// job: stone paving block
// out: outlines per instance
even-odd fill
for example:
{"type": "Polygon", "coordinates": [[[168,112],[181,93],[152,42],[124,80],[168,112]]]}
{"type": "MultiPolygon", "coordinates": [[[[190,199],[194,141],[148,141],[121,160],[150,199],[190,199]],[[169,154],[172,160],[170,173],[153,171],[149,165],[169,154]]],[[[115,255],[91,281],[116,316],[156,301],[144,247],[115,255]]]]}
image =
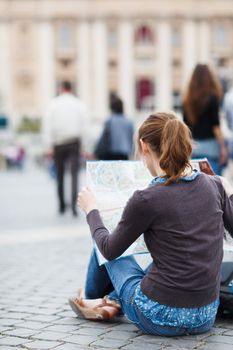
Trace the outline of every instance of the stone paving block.
{"type": "Polygon", "coordinates": [[[98,336],[102,334],[106,334],[106,330],[105,329],[93,328],[84,327],[80,327],[79,329],[73,332],[72,333],[76,335],[78,334],[83,335],[87,335],[98,336]]]}
{"type": "MultiPolygon", "coordinates": [[[[22,313],[20,312],[25,313],[23,312],[28,313],[30,314],[33,313],[33,308],[29,306],[20,306],[14,305],[16,306],[12,305],[14,306],[11,305],[9,309],[8,307],[8,311],[13,312],[17,312],[22,313]]],[[[37,308],[36,310],[35,314],[37,312],[37,308]]]]}
{"type": "MultiPolygon", "coordinates": [[[[58,340],[65,339],[66,335],[65,337],[64,333],[59,332],[45,331],[44,332],[38,333],[31,337],[31,338],[35,339],[44,340],[58,340]]],[[[70,336],[70,334],[67,334],[67,336],[70,336]]]]}
{"type": "Polygon", "coordinates": [[[6,313],[7,318],[12,319],[10,318],[14,319],[18,319],[20,320],[29,318],[31,315],[31,314],[20,312],[10,312],[6,313]]]}
{"type": "Polygon", "coordinates": [[[34,295],[27,298],[27,302],[33,305],[42,305],[48,300],[43,296],[39,296],[38,293],[35,293],[34,295]]]}
{"type": "Polygon", "coordinates": [[[165,345],[168,345],[179,348],[194,349],[196,346],[197,348],[202,344],[202,340],[196,341],[191,338],[188,337],[190,336],[186,336],[182,337],[166,338],[165,339],[165,345]]]}
{"type": "MultiPolygon", "coordinates": [[[[164,346],[168,344],[169,338],[162,337],[149,335],[144,335],[144,334],[136,337],[133,341],[133,343],[140,343],[145,345],[146,346],[151,343],[152,344],[157,344],[164,345],[164,346]]],[[[171,338],[174,339],[176,338],[171,338]]]]}
{"type": "Polygon", "coordinates": [[[114,331],[115,330],[126,332],[124,331],[128,332],[132,332],[131,331],[138,333],[141,333],[135,325],[131,323],[125,324],[126,323],[122,324],[118,324],[120,323],[116,324],[114,327],[114,331]]]}
{"type": "Polygon", "coordinates": [[[203,350],[232,350],[232,344],[225,344],[221,343],[218,343],[214,344],[208,344],[201,349],[203,350]]]}
{"type": "Polygon", "coordinates": [[[96,336],[88,335],[72,335],[69,337],[64,338],[65,342],[69,343],[73,343],[81,345],[88,345],[92,343],[98,339],[96,336]]]}
{"type": "Polygon", "coordinates": [[[134,345],[135,344],[139,343],[144,344],[147,346],[147,344],[154,344],[161,345],[165,347],[168,346],[172,346],[177,348],[181,348],[192,349],[201,345],[202,343],[202,339],[193,339],[192,336],[179,337],[175,337],[169,338],[156,336],[142,335],[143,336],[139,336],[133,340],[134,345]]]}
{"type": "Polygon", "coordinates": [[[43,341],[38,340],[30,342],[29,342],[23,345],[28,349],[39,350],[41,350],[46,349],[46,350],[55,348],[56,347],[61,344],[60,342],[52,341],[43,341]]]}
{"type": "Polygon", "coordinates": [[[42,315],[54,315],[56,314],[57,316],[57,310],[55,309],[49,308],[51,309],[47,308],[38,308],[36,312],[37,314],[42,315]]]}
{"type": "Polygon", "coordinates": [[[71,317],[67,318],[62,318],[52,322],[54,323],[52,324],[56,324],[71,325],[79,325],[86,324],[87,322],[86,320],[74,317],[71,317]]]}
{"type": "Polygon", "coordinates": [[[102,321],[97,323],[97,322],[90,321],[86,321],[86,326],[90,328],[96,328],[96,327],[104,329],[112,329],[114,328],[115,330],[115,326],[116,326],[120,323],[110,322],[102,322],[102,321]]]}
{"type": "Polygon", "coordinates": [[[29,339],[18,338],[20,337],[6,336],[8,337],[1,338],[0,341],[0,345],[17,346],[21,345],[29,341],[27,340],[29,339]]]}
{"type": "Polygon", "coordinates": [[[46,315],[29,315],[31,316],[27,318],[27,321],[32,321],[43,322],[52,323],[56,321],[60,320],[60,318],[56,316],[46,315]]]}
{"type": "Polygon", "coordinates": [[[0,325],[0,333],[3,332],[12,330],[15,328],[8,326],[4,326],[0,325]]]}
{"type": "Polygon", "coordinates": [[[21,320],[10,319],[6,318],[0,318],[0,325],[3,326],[13,326],[22,322],[21,320]]]}
{"type": "MultiPolygon", "coordinates": [[[[140,343],[137,344],[133,343],[131,344],[129,344],[124,346],[119,349],[124,350],[142,350],[144,348],[144,344],[140,343]]],[[[166,349],[160,345],[149,344],[149,342],[146,346],[146,350],[161,350],[166,349]]],[[[170,348],[167,349],[170,350],[170,348]]]]}
{"type": "Polygon", "coordinates": [[[47,323],[38,322],[30,321],[24,321],[26,322],[22,322],[16,325],[19,327],[31,329],[39,330],[49,326],[49,324],[47,323]]]}
{"type": "Polygon", "coordinates": [[[219,334],[220,335],[224,334],[227,330],[229,328],[223,328],[219,327],[217,328],[216,327],[212,328],[208,333],[205,333],[209,336],[210,335],[215,335],[219,334]]]}
{"type": "Polygon", "coordinates": [[[29,337],[38,333],[38,331],[36,330],[32,330],[24,328],[17,328],[13,330],[9,330],[2,333],[3,334],[12,336],[21,337],[29,337]]]}
{"type": "Polygon", "coordinates": [[[114,330],[112,330],[107,333],[105,333],[105,337],[107,338],[114,339],[123,340],[127,340],[136,336],[137,334],[134,332],[125,332],[114,330]]]}
{"type": "Polygon", "coordinates": [[[18,350],[23,348],[19,347],[21,348],[11,347],[13,346],[0,345],[0,349],[3,350],[18,350]]]}
{"type": "MultiPolygon", "coordinates": [[[[182,337],[176,337],[172,339],[175,339],[177,342],[177,340],[181,340],[183,341],[188,339],[188,341],[195,341],[197,342],[204,341],[211,335],[213,334],[209,332],[205,333],[196,335],[190,335],[182,337]]],[[[169,339],[171,339],[170,337],[169,339]]]]}
{"type": "Polygon", "coordinates": [[[232,336],[222,335],[224,336],[216,335],[212,335],[214,336],[210,336],[206,339],[207,343],[216,343],[231,344],[233,348],[233,338],[232,336]]]}
{"type": "Polygon", "coordinates": [[[56,311],[61,310],[61,305],[65,310],[65,307],[63,307],[63,303],[53,302],[45,302],[47,303],[43,303],[43,308],[46,309],[50,309],[50,310],[52,309],[56,311]]]}
{"type": "MultiPolygon", "coordinates": [[[[167,345],[169,346],[162,347],[162,349],[160,350],[187,350],[187,349],[189,350],[189,348],[185,347],[181,348],[180,346],[175,347],[177,346],[173,346],[167,345]]],[[[194,348],[194,349],[203,350],[203,346],[205,345],[202,344],[200,345],[196,345],[194,348]]],[[[212,350],[214,350],[213,348],[212,350]]]]}
{"type": "Polygon", "coordinates": [[[115,349],[119,349],[128,344],[130,343],[124,340],[108,339],[103,338],[96,341],[91,344],[94,347],[99,347],[100,349],[105,348],[111,349],[111,350],[115,349]]]}
{"type": "Polygon", "coordinates": [[[214,329],[215,328],[220,328],[218,327],[222,328],[229,329],[227,328],[233,329],[233,324],[232,320],[226,319],[218,319],[216,324],[215,325],[214,329]]]}
{"type": "Polygon", "coordinates": [[[69,333],[74,331],[78,329],[79,328],[78,324],[77,326],[69,325],[53,325],[48,327],[47,326],[46,331],[51,331],[60,332],[69,333]]]}
{"type": "Polygon", "coordinates": [[[56,350],[89,350],[94,348],[87,347],[83,345],[71,344],[66,343],[66,344],[58,346],[57,348],[56,346],[56,350]]]}
{"type": "Polygon", "coordinates": [[[233,330],[227,330],[229,331],[224,330],[226,331],[222,334],[225,336],[232,336],[233,338],[233,330]]]}
{"type": "Polygon", "coordinates": [[[58,312],[57,311],[56,315],[62,317],[73,317],[74,316],[74,312],[69,310],[64,311],[58,312]]]}

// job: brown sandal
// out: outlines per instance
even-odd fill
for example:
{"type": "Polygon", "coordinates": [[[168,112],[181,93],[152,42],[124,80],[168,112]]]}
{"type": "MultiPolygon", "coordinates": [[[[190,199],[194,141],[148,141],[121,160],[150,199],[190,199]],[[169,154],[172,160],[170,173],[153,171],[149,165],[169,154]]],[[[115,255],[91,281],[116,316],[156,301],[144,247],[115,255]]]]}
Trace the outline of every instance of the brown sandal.
{"type": "Polygon", "coordinates": [[[90,307],[85,305],[84,299],[80,298],[69,298],[69,303],[72,309],[79,317],[90,320],[109,320],[113,318],[119,314],[119,307],[117,307],[111,303],[107,303],[106,300],[102,299],[102,302],[94,307],[90,307]]]}
{"type": "Polygon", "coordinates": [[[84,293],[83,289],[79,289],[78,291],[78,295],[75,297],[69,299],[69,304],[74,312],[80,317],[83,318],[91,320],[109,320],[113,318],[117,315],[119,314],[121,307],[118,303],[113,300],[111,300],[106,296],[102,299],[101,299],[100,303],[93,307],[86,306],[85,303],[84,293]]]}
{"type": "Polygon", "coordinates": [[[114,300],[110,299],[109,298],[107,295],[105,297],[104,295],[103,302],[106,302],[106,304],[111,305],[119,309],[121,309],[121,305],[114,300]]]}

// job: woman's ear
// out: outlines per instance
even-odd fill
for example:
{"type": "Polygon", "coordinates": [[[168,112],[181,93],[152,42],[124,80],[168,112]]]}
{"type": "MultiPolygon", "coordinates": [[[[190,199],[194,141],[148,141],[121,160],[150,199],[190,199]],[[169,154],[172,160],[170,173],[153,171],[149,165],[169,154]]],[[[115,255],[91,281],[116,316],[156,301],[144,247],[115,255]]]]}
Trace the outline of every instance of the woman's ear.
{"type": "Polygon", "coordinates": [[[147,143],[146,143],[141,139],[140,138],[140,143],[143,156],[144,155],[145,155],[149,152],[149,148],[147,143]]]}

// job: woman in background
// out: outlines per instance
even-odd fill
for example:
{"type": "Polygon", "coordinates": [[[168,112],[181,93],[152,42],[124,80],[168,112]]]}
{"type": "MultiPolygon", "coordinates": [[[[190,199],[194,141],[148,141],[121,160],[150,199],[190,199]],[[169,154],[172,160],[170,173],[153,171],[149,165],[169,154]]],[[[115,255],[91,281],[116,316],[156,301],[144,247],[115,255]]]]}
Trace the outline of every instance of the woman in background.
{"type": "Polygon", "coordinates": [[[224,164],[226,164],[228,157],[228,152],[225,144],[223,135],[220,127],[219,112],[220,103],[222,95],[222,91],[220,83],[217,78],[208,65],[204,64],[198,64],[194,70],[185,95],[183,104],[184,112],[184,120],[191,130],[194,139],[196,143],[193,150],[192,156],[198,158],[207,157],[215,173],[221,175],[224,164]]]}

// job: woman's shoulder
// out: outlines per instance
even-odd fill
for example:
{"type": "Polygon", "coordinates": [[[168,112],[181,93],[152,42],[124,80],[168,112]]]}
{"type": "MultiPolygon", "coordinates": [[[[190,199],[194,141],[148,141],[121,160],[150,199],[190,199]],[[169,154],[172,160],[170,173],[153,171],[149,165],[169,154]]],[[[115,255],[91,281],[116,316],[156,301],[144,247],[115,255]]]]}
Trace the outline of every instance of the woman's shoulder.
{"type": "Polygon", "coordinates": [[[144,189],[135,191],[134,194],[135,198],[140,201],[145,202],[151,203],[152,199],[153,201],[157,198],[159,198],[158,196],[159,192],[164,192],[165,189],[165,192],[168,186],[165,186],[164,183],[156,183],[155,185],[151,185],[144,189]]]}
{"type": "Polygon", "coordinates": [[[204,182],[204,184],[212,186],[213,190],[214,190],[222,195],[223,195],[224,191],[224,190],[220,177],[217,175],[208,175],[204,173],[201,173],[200,180],[200,181],[204,182]]]}

